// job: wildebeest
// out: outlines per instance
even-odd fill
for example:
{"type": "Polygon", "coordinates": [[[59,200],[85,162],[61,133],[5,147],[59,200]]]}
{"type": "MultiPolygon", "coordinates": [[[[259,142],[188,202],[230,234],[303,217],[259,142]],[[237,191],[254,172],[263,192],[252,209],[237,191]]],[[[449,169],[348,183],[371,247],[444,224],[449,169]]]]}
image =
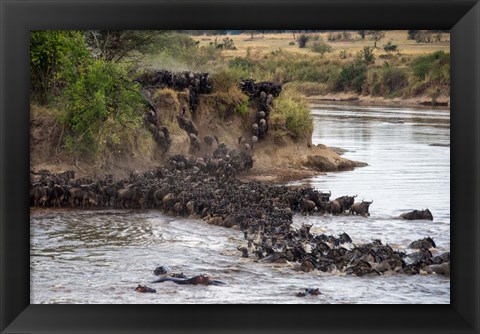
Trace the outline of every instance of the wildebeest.
{"type": "Polygon", "coordinates": [[[258,137],[254,135],[255,136],[252,136],[251,142],[251,146],[252,150],[254,149],[256,144],[257,144],[258,140],[258,137]]]}
{"type": "Polygon", "coordinates": [[[162,202],[164,212],[168,213],[175,203],[175,196],[173,193],[169,193],[163,197],[162,202]]]}
{"type": "Polygon", "coordinates": [[[302,199],[300,203],[300,206],[302,215],[312,214],[312,213],[316,207],[315,202],[306,199],[302,199]]]}
{"type": "Polygon", "coordinates": [[[201,149],[201,145],[200,142],[197,137],[194,133],[189,133],[189,137],[190,141],[191,151],[196,152],[194,151],[198,151],[201,149]]]}
{"type": "Polygon", "coordinates": [[[123,208],[125,208],[127,203],[130,209],[136,206],[139,206],[143,208],[144,196],[144,195],[141,191],[137,190],[137,186],[132,185],[127,188],[121,189],[120,188],[117,192],[118,204],[123,208]]]}
{"type": "Polygon", "coordinates": [[[426,237],[426,238],[412,242],[409,246],[409,248],[416,249],[423,249],[436,248],[436,245],[433,239],[429,237],[426,237]]]}
{"type": "Polygon", "coordinates": [[[259,127],[258,123],[253,123],[252,127],[252,131],[253,135],[254,135],[258,137],[259,133],[259,127]]]}
{"type": "Polygon", "coordinates": [[[399,218],[401,218],[409,220],[429,220],[433,221],[433,216],[428,208],[425,210],[414,210],[406,213],[402,213],[399,218]]]}
{"type": "Polygon", "coordinates": [[[177,120],[180,128],[184,130],[188,133],[192,133],[196,135],[198,135],[199,132],[197,128],[191,120],[185,117],[184,117],[177,115],[177,120]]]}
{"type": "Polygon", "coordinates": [[[205,137],[204,135],[204,141],[206,145],[210,147],[212,146],[215,139],[214,137],[210,135],[206,135],[205,137]]]}
{"type": "Polygon", "coordinates": [[[37,185],[32,188],[30,192],[30,195],[33,200],[34,206],[38,207],[41,203],[44,207],[48,199],[48,187],[44,187],[40,185],[37,185]]]}
{"type": "Polygon", "coordinates": [[[354,200],[357,195],[351,196],[345,195],[347,196],[343,196],[335,199],[337,200],[340,206],[340,212],[342,213],[350,209],[353,204],[354,204],[354,200]]]}
{"type": "Polygon", "coordinates": [[[340,204],[338,200],[334,200],[327,203],[325,208],[328,213],[333,214],[338,214],[342,213],[341,205],[340,204]]]}
{"type": "Polygon", "coordinates": [[[76,204],[80,204],[80,200],[82,204],[82,208],[84,208],[85,204],[89,204],[91,206],[96,206],[98,203],[97,196],[91,191],[84,187],[75,187],[69,189],[69,200],[70,204],[72,207],[76,204]]]}
{"type": "Polygon", "coordinates": [[[55,184],[52,190],[53,206],[58,205],[56,206],[61,207],[62,202],[63,203],[67,196],[67,192],[66,188],[61,186],[57,184],[55,184]]]}
{"type": "Polygon", "coordinates": [[[350,210],[350,214],[351,213],[364,216],[370,216],[369,211],[368,213],[369,207],[373,202],[373,201],[367,202],[369,201],[363,201],[363,199],[361,203],[355,203],[351,206],[350,210]]]}

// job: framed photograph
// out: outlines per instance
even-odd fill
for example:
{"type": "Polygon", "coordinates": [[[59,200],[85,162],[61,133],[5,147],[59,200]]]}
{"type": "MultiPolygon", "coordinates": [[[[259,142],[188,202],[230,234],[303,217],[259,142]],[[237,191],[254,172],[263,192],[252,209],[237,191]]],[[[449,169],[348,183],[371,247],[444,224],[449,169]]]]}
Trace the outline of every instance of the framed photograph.
{"type": "Polygon", "coordinates": [[[1,333],[38,332],[388,332],[479,332],[479,229],[480,5],[475,1],[364,2],[290,1],[146,1],[48,2],[1,1],[1,103],[0,204],[1,242],[0,329],[1,333]]]}

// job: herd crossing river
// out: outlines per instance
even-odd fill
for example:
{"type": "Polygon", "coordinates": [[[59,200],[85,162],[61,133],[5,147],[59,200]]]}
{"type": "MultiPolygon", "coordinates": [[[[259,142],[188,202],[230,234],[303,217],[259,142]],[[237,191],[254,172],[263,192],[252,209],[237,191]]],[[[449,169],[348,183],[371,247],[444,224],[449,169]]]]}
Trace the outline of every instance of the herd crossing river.
{"type": "MultiPolygon", "coordinates": [[[[166,216],[157,211],[99,210],[49,210],[32,210],[31,221],[31,303],[155,303],[407,303],[448,304],[450,300],[450,277],[438,275],[392,275],[360,277],[316,271],[306,273],[295,271],[284,264],[256,262],[253,257],[243,259],[236,248],[243,243],[243,233],[237,229],[228,229],[209,225],[202,221],[166,216]],[[227,284],[217,286],[201,286],[179,285],[171,282],[151,284],[154,279],[153,270],[160,265],[168,266],[173,272],[182,272],[188,276],[204,273],[227,284]],[[300,298],[295,295],[309,287],[320,289],[321,295],[300,298]],[[139,283],[156,288],[157,293],[144,294],[133,291],[139,283]]],[[[379,239],[396,249],[411,252],[408,248],[410,242],[429,236],[434,239],[439,254],[450,250],[450,113],[447,109],[372,107],[342,104],[323,104],[313,106],[311,111],[314,122],[313,143],[346,149],[344,156],[349,159],[368,162],[368,166],[351,171],[328,174],[297,182],[326,191],[331,190],[333,198],[348,194],[373,202],[370,208],[371,216],[367,218],[356,216],[294,216],[294,225],[313,224],[312,232],[336,235],[346,231],[356,244],[379,239]],[[405,221],[397,218],[401,212],[428,207],[435,217],[433,221],[405,221]]]]}

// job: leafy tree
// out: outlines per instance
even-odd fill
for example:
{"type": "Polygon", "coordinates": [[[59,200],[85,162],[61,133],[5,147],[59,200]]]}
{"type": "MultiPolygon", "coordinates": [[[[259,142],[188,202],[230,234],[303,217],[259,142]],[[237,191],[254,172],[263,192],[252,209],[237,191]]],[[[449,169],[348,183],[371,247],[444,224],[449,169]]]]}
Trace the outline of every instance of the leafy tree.
{"type": "Polygon", "coordinates": [[[111,62],[103,60],[92,60],[81,65],[67,79],[67,83],[62,93],[62,102],[66,113],[64,122],[67,127],[66,148],[75,153],[86,154],[95,154],[98,147],[98,142],[102,139],[112,144],[119,144],[118,133],[128,127],[135,128],[139,126],[141,121],[141,113],[137,113],[142,108],[142,99],[138,85],[130,80],[125,69],[111,62]]]}
{"type": "Polygon", "coordinates": [[[381,39],[385,37],[385,31],[381,30],[370,30],[366,33],[370,36],[370,39],[374,41],[374,48],[377,48],[377,42],[381,39]]]}
{"type": "Polygon", "coordinates": [[[133,54],[134,50],[136,54],[145,54],[159,49],[163,44],[159,43],[166,32],[162,31],[127,30],[126,30],[91,30],[85,32],[86,40],[94,55],[108,61],[118,62],[133,54]]]}
{"type": "Polygon", "coordinates": [[[100,143],[115,144],[120,143],[120,135],[127,129],[134,129],[141,124],[141,113],[136,112],[144,108],[139,86],[128,77],[127,69],[123,66],[101,58],[97,59],[91,56],[83,33],[76,31],[34,31],[31,35],[31,47],[30,52],[32,93],[38,87],[42,88],[45,102],[65,112],[60,116],[60,120],[63,124],[65,132],[64,140],[66,148],[75,154],[95,154],[100,143]]]}
{"type": "Polygon", "coordinates": [[[309,36],[305,35],[306,34],[301,34],[297,39],[299,47],[301,48],[305,48],[306,46],[306,45],[310,39],[309,36]]]}
{"type": "Polygon", "coordinates": [[[417,30],[408,30],[407,35],[408,33],[408,39],[411,40],[415,40],[416,38],[416,36],[419,31],[417,30]]]}
{"type": "Polygon", "coordinates": [[[357,63],[351,63],[343,67],[339,74],[338,78],[336,79],[335,86],[336,91],[346,91],[350,90],[361,94],[363,84],[366,79],[367,68],[365,64],[357,63]]]}
{"type": "Polygon", "coordinates": [[[30,38],[30,78],[32,98],[37,98],[39,103],[46,104],[49,98],[53,96],[52,90],[62,85],[62,75],[73,68],[89,56],[83,37],[82,33],[77,31],[32,31],[30,38]]]}

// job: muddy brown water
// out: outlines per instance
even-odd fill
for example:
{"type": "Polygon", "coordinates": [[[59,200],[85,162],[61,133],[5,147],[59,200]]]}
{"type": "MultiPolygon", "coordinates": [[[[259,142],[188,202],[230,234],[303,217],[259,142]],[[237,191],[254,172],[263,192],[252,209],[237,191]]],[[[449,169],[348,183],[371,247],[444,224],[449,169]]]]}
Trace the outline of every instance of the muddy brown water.
{"type": "MultiPolygon", "coordinates": [[[[295,272],[287,265],[258,262],[251,258],[242,258],[235,248],[243,242],[243,234],[237,229],[227,229],[209,225],[199,220],[171,218],[156,211],[98,210],[34,210],[31,216],[31,303],[140,303],[407,303],[448,304],[450,300],[450,278],[434,275],[363,277],[346,276],[339,273],[295,272]],[[171,282],[152,284],[154,267],[165,264],[175,271],[191,275],[205,273],[227,284],[220,286],[182,286],[171,282]],[[308,287],[320,288],[320,296],[300,298],[294,295],[308,287]],[[138,284],[146,284],[157,289],[156,294],[144,294],[133,291],[138,284]]],[[[373,200],[370,217],[294,216],[294,224],[311,223],[313,232],[333,234],[347,232],[355,242],[366,242],[378,238],[395,248],[411,252],[407,247],[411,241],[428,236],[434,238],[439,252],[450,251],[450,137],[449,110],[425,108],[418,109],[404,108],[369,107],[341,104],[325,104],[311,107],[314,124],[313,142],[346,149],[344,156],[351,159],[369,162],[369,166],[346,172],[332,173],[299,182],[324,190],[331,190],[333,197],[349,194],[358,194],[358,199],[373,200]],[[404,210],[428,208],[434,215],[434,221],[404,221],[396,218],[404,210]]]]}

